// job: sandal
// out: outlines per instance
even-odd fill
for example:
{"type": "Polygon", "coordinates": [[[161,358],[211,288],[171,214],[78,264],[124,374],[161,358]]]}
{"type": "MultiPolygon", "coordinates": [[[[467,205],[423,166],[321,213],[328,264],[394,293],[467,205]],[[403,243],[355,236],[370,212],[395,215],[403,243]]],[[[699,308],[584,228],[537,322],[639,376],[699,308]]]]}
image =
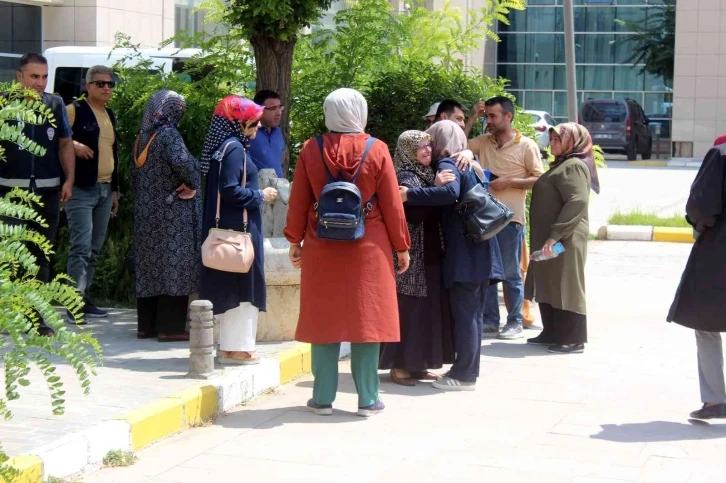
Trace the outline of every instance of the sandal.
{"type": "Polygon", "coordinates": [[[440,376],[428,371],[415,371],[411,373],[411,378],[424,381],[434,381],[438,380],[440,376]]]}
{"type": "Polygon", "coordinates": [[[397,376],[395,371],[393,368],[390,372],[390,376],[393,382],[396,384],[404,386],[411,387],[416,385],[416,381],[410,377],[401,378],[397,376]]]}
{"type": "Polygon", "coordinates": [[[188,332],[182,332],[184,333],[169,335],[171,334],[158,334],[157,339],[160,342],[182,342],[189,341],[190,337],[188,332]]]}
{"type": "Polygon", "coordinates": [[[225,365],[254,365],[259,364],[260,360],[259,356],[256,355],[249,352],[239,351],[218,351],[218,360],[220,364],[225,365]],[[246,354],[246,357],[238,357],[233,354],[246,354]]]}

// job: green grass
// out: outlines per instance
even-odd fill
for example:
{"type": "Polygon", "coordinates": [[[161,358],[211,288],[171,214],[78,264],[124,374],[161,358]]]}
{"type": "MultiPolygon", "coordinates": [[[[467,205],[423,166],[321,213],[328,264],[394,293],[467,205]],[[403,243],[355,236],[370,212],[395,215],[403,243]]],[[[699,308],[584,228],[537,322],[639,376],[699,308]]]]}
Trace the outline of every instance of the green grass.
{"type": "Polygon", "coordinates": [[[670,217],[662,217],[652,213],[641,212],[637,210],[633,212],[624,214],[619,212],[614,213],[608,220],[608,225],[619,225],[636,226],[634,225],[650,226],[679,228],[691,228],[683,215],[674,215],[670,217]]]}
{"type": "Polygon", "coordinates": [[[129,466],[135,463],[136,459],[137,459],[133,452],[117,450],[110,450],[107,454],[103,459],[103,463],[105,467],[122,467],[129,466]]]}

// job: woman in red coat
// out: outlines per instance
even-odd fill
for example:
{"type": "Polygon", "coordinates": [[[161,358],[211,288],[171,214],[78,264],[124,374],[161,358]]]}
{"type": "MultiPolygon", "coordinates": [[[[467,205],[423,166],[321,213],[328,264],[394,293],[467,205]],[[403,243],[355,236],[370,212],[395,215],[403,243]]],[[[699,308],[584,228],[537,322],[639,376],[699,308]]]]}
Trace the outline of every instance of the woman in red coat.
{"type": "Polygon", "coordinates": [[[378,357],[381,342],[396,342],[400,339],[395,276],[392,252],[396,252],[400,273],[408,268],[410,240],[393,164],[386,144],[377,140],[372,144],[356,182],[364,203],[376,195],[372,209],[365,219],[365,235],[357,241],[329,241],[316,237],[317,222],[314,206],[328,180],[325,167],[336,178],[350,180],[359,167],[369,136],[363,132],[367,121],[367,103],[361,94],[351,89],[339,89],[328,95],[323,106],[326,124],[331,133],[323,136],[323,155],[315,138],[304,144],[297,162],[290,198],[285,235],[290,244],[290,259],[294,266],[302,269],[301,280],[300,314],[296,334],[296,340],[312,343],[312,370],[315,378],[313,397],[308,403],[308,408],[321,415],[330,415],[337,390],[340,342],[351,341],[352,373],[359,396],[358,415],[366,417],[380,412],[385,407],[379,399],[378,357]]]}

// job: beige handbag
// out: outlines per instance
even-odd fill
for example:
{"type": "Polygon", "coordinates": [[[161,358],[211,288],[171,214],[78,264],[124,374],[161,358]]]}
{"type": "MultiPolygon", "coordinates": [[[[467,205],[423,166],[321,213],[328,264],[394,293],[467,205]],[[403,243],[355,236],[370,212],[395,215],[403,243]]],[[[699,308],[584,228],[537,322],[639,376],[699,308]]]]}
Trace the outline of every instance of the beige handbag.
{"type": "MultiPolygon", "coordinates": [[[[245,208],[243,214],[244,232],[223,229],[219,228],[221,196],[218,189],[215,228],[210,229],[209,233],[202,246],[202,262],[205,267],[220,271],[236,273],[248,273],[254,260],[254,249],[251,234],[247,232],[248,224],[248,214],[245,208]]],[[[246,173],[247,155],[245,151],[245,158],[241,186],[246,187],[246,173]]],[[[220,174],[221,172],[221,164],[230,141],[224,148],[220,160],[220,174]]]]}

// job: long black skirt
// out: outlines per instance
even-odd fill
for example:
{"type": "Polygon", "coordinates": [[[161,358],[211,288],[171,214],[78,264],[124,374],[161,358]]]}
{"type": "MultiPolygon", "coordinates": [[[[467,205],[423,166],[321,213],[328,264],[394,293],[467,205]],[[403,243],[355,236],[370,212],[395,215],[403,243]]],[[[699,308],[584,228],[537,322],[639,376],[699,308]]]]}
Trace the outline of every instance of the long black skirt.
{"type": "Polygon", "coordinates": [[[417,297],[398,294],[398,303],[401,337],[401,342],[381,344],[379,369],[404,369],[410,371],[423,371],[440,368],[445,364],[454,363],[453,332],[448,295],[443,287],[440,266],[425,266],[428,297],[417,297]]]}
{"type": "Polygon", "coordinates": [[[587,342],[587,320],[586,315],[564,310],[558,309],[549,304],[543,303],[539,303],[539,307],[541,315],[543,327],[543,331],[539,337],[544,340],[553,344],[560,345],[581,344],[587,342]]]}

